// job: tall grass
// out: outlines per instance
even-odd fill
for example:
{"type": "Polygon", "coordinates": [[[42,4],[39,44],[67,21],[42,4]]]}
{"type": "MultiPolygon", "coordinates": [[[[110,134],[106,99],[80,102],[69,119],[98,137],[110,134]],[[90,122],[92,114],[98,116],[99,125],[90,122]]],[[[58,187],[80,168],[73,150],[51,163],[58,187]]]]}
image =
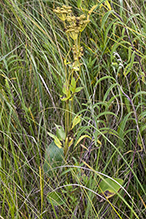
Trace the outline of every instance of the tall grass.
{"type": "MultiPolygon", "coordinates": [[[[146,151],[145,147],[146,141],[146,48],[146,19],[145,15],[146,5],[143,0],[103,1],[82,1],[81,8],[77,7],[76,1],[47,1],[1,0],[0,5],[0,128],[0,218],[131,218],[145,218],[146,210],[145,198],[146,194],[146,151]],[[53,169],[51,175],[44,172],[44,165],[47,147],[52,141],[47,132],[55,133],[55,124],[64,126],[65,107],[60,98],[65,77],[64,61],[70,48],[62,23],[53,12],[54,8],[63,4],[70,5],[75,15],[79,16],[83,13],[87,15],[92,6],[97,5],[90,16],[90,22],[82,33],[81,44],[84,48],[84,55],[81,59],[82,63],[80,77],[78,83],[83,89],[75,95],[73,117],[78,114],[82,115],[81,122],[73,133],[74,142],[63,165],[53,169]],[[119,178],[125,180],[120,190],[109,199],[98,191],[100,183],[107,178],[119,178]],[[56,200],[50,201],[47,194],[52,192],[56,200]],[[85,138],[78,144],[78,139],[83,135],[87,135],[92,138],[85,138]]],[[[72,53],[67,57],[72,61],[72,53]]]]}

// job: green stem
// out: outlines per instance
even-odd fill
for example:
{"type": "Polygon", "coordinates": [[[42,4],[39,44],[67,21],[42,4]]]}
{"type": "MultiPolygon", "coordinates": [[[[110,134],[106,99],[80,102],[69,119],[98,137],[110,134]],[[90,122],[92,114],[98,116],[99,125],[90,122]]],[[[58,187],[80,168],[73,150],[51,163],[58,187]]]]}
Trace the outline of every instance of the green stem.
{"type": "Polygon", "coordinates": [[[66,101],[65,117],[65,139],[64,154],[65,158],[66,157],[68,149],[68,141],[66,140],[68,135],[68,130],[70,130],[70,118],[68,117],[70,117],[69,113],[70,115],[69,108],[69,100],[66,101]]]}

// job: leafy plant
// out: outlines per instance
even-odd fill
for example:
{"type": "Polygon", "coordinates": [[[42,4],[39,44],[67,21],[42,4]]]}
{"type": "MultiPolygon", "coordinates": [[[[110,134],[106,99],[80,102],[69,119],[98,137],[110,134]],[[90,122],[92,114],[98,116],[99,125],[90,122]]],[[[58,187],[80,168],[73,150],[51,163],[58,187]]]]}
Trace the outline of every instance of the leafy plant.
{"type": "MultiPolygon", "coordinates": [[[[63,95],[60,95],[61,101],[65,102],[65,132],[63,128],[63,127],[56,125],[56,135],[54,135],[50,133],[48,133],[54,140],[55,144],[61,149],[62,147],[62,143],[60,142],[63,142],[64,157],[66,158],[70,147],[73,143],[73,138],[70,137],[69,134],[73,130],[76,125],[80,123],[80,117],[81,115],[76,116],[72,119],[73,112],[74,100],[75,95],[83,89],[82,87],[77,87],[77,83],[79,79],[81,71],[80,68],[81,65],[80,60],[83,55],[83,47],[80,46],[80,41],[81,33],[89,22],[89,16],[86,20],[86,16],[83,14],[78,17],[74,16],[72,13],[71,7],[69,6],[63,5],[60,9],[60,6],[53,10],[62,21],[64,25],[65,33],[66,31],[68,41],[70,46],[72,47],[67,54],[67,55],[64,61],[65,75],[65,81],[63,85],[62,91],[63,95]],[[68,57],[71,49],[72,49],[73,55],[73,62],[68,61],[68,57]],[[71,40],[73,41],[73,46],[71,41],[71,40]],[[77,72],[79,72],[79,76],[78,74],[77,72]]],[[[50,151],[50,156],[53,152],[49,144],[48,150],[50,151]]],[[[83,139],[81,138],[78,142],[79,144],[79,141],[83,139]]],[[[46,152],[48,155],[47,151],[46,152]]]]}
{"type": "Polygon", "coordinates": [[[116,1],[112,0],[94,0],[44,1],[6,0],[0,2],[0,134],[0,199],[1,204],[0,215],[4,218],[121,218],[134,218],[145,219],[146,173],[146,156],[145,152],[146,132],[145,120],[146,116],[146,83],[145,79],[146,71],[146,33],[146,6],[145,1],[139,0],[116,1]]]}

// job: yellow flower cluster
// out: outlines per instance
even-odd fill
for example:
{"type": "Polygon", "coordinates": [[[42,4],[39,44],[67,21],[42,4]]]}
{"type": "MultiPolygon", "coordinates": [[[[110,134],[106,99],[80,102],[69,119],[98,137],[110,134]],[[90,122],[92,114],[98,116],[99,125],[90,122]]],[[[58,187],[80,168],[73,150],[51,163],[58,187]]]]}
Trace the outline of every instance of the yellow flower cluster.
{"type": "Polygon", "coordinates": [[[64,5],[62,7],[58,7],[52,11],[57,14],[58,17],[63,21],[65,21],[68,14],[69,14],[73,11],[71,9],[72,7],[64,5]]]}
{"type": "Polygon", "coordinates": [[[73,40],[76,40],[78,37],[79,32],[81,32],[85,29],[86,25],[91,21],[89,20],[87,20],[85,15],[83,13],[82,15],[78,17],[72,16],[72,11],[70,6],[63,5],[60,9],[60,7],[57,7],[57,8],[53,10],[61,20],[65,22],[66,20],[67,25],[65,26],[65,30],[73,40]]]}
{"type": "MultiPolygon", "coordinates": [[[[74,40],[74,44],[72,48],[74,62],[71,64],[69,66],[76,71],[79,71],[80,67],[81,64],[79,60],[83,55],[83,47],[80,47],[80,39],[79,35],[85,28],[90,21],[89,18],[89,16],[87,17],[83,14],[79,16],[74,16],[72,11],[72,7],[64,5],[62,7],[58,7],[52,11],[63,21],[64,27],[64,29],[67,35],[74,40]]],[[[68,39],[69,41],[69,38],[68,39]]]]}
{"type": "Polygon", "coordinates": [[[67,33],[69,33],[70,37],[74,40],[76,40],[80,31],[81,33],[85,28],[86,26],[89,22],[89,20],[86,20],[86,16],[84,15],[82,15],[78,17],[72,16],[67,16],[67,18],[66,19],[69,24],[69,26],[67,26],[66,34],[67,33]]]}
{"type": "Polygon", "coordinates": [[[73,51],[74,61],[76,61],[81,58],[82,55],[83,57],[83,47],[79,47],[79,48],[74,45],[72,49],[73,51]]]}

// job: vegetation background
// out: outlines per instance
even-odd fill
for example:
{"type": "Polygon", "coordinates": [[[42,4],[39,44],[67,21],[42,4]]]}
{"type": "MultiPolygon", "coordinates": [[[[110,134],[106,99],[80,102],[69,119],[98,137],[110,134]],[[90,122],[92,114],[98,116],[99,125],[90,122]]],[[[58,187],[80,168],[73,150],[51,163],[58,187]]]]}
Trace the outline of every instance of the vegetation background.
{"type": "Polygon", "coordinates": [[[105,218],[131,218],[145,218],[146,212],[146,112],[146,2],[142,0],[85,0],[81,1],[67,0],[50,1],[44,0],[29,1],[21,0],[0,0],[0,7],[0,218],[105,218]],[[53,140],[47,132],[55,134],[55,124],[64,126],[64,119],[65,111],[64,104],[60,98],[62,91],[65,75],[64,60],[67,55],[69,60],[73,59],[69,43],[61,21],[52,10],[57,7],[61,7],[65,4],[71,6],[75,16],[87,15],[92,7],[96,5],[90,16],[90,21],[81,35],[80,43],[84,50],[84,54],[81,59],[81,72],[78,83],[83,89],[75,95],[73,116],[81,114],[81,120],[76,127],[73,134],[74,146],[82,135],[87,135],[91,138],[84,137],[74,148],[72,145],[64,164],[53,169],[50,175],[45,172],[44,164],[47,159],[47,149],[53,140]],[[106,190],[103,194],[99,192],[98,187],[103,177],[110,179],[109,177],[122,179],[123,183],[120,190],[110,197],[110,191],[106,190]],[[47,194],[52,194],[54,200],[49,199],[47,194]]]}

